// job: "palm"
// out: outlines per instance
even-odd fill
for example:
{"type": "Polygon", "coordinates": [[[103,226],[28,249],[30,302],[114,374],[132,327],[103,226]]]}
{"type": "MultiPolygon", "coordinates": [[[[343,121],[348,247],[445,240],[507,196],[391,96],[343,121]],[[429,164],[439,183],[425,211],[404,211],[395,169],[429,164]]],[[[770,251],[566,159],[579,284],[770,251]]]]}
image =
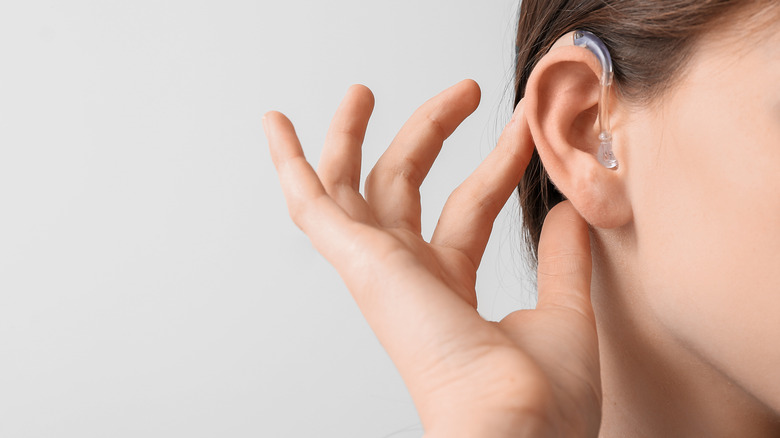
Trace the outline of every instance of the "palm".
{"type": "Polygon", "coordinates": [[[589,302],[590,262],[586,227],[572,225],[576,213],[568,204],[549,214],[562,224],[540,246],[539,301],[538,309],[517,311],[498,323],[484,321],[476,311],[475,279],[477,270],[495,218],[516,185],[531,154],[532,142],[525,126],[516,116],[504,131],[497,147],[471,176],[449,197],[430,243],[420,237],[419,187],[446,137],[476,108],[479,98],[475,83],[463,82],[426,103],[410,119],[366,179],[365,197],[358,192],[360,177],[360,148],[374,100],[366,88],[353,87],[334,118],[317,173],[306,163],[291,124],[280,113],[269,114],[265,122],[273,156],[293,219],[310,237],[315,246],[339,271],[365,316],[400,371],[414,399],[424,425],[438,425],[439,431],[455,424],[451,419],[466,416],[524,418],[560,432],[564,430],[592,435],[597,431],[601,397],[595,324],[589,302]]]}
{"type": "Polygon", "coordinates": [[[397,239],[399,243],[407,248],[411,256],[415,257],[419,264],[454,291],[461,298],[476,309],[477,305],[476,291],[475,289],[477,273],[477,268],[469,258],[461,252],[452,248],[428,243],[419,235],[404,229],[386,230],[397,239]]]}
{"type": "MultiPolygon", "coordinates": [[[[426,381],[415,386],[421,398],[434,391],[441,398],[465,397],[482,399],[493,398],[494,403],[511,405],[522,399],[534,404],[547,399],[551,407],[544,418],[537,419],[556,429],[563,436],[582,436],[582,430],[597,434],[601,398],[597,338],[593,316],[571,308],[555,305],[538,309],[515,311],[497,323],[486,321],[475,312],[466,315],[469,319],[455,318],[439,322],[439,328],[447,327],[451,335],[444,338],[438,330],[433,332],[417,331],[417,339],[429,348],[424,358],[416,357],[411,372],[426,376],[426,381]],[[436,387],[440,381],[458,382],[446,390],[436,387]],[[457,339],[456,347],[449,343],[450,339],[457,339]],[[429,377],[432,372],[438,374],[434,380],[429,377]]],[[[383,230],[399,242],[396,251],[406,249],[408,257],[450,289],[455,300],[461,300],[476,309],[476,268],[465,254],[451,248],[427,243],[419,235],[403,229],[383,230]]],[[[402,270],[403,266],[388,268],[402,270]]],[[[452,314],[441,314],[445,319],[452,314]]]]}

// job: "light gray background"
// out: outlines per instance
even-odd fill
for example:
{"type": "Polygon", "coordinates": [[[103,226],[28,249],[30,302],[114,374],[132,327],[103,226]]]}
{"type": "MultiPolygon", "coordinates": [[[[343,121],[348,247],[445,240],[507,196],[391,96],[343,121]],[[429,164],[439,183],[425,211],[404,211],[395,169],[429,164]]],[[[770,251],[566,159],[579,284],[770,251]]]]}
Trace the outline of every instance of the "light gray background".
{"type": "MultiPolygon", "coordinates": [[[[483,88],[482,106],[449,141],[422,189],[424,235],[429,236],[448,193],[488,154],[510,114],[512,53],[516,0],[293,1],[23,1],[4,1],[0,6],[0,437],[419,437],[423,430],[405,387],[333,269],[312,249],[306,237],[289,221],[260,125],[261,114],[274,108],[287,113],[296,125],[310,161],[316,163],[329,119],[350,83],[364,83],[375,91],[377,105],[365,146],[365,167],[373,164],[406,118],[423,101],[465,77],[477,80],[483,88]]],[[[523,270],[515,199],[499,219],[478,278],[480,313],[495,320],[516,308],[534,305],[529,280],[523,270]]]]}

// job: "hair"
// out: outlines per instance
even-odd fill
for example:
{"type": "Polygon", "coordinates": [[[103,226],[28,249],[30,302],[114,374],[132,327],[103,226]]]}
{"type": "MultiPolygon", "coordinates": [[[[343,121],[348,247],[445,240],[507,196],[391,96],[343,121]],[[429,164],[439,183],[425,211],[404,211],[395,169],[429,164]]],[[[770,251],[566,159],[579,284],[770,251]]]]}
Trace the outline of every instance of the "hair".
{"type": "MultiPolygon", "coordinates": [[[[614,70],[614,91],[626,103],[646,104],[663,95],[682,72],[698,38],[727,18],[732,19],[732,13],[748,9],[757,12],[779,5],[772,0],[529,0],[522,0],[519,13],[516,46],[515,73],[515,107],[523,97],[530,74],[539,61],[562,35],[574,29],[590,31],[599,37],[610,51],[614,70]]],[[[525,241],[532,256],[532,264],[538,263],[538,249],[542,226],[548,212],[566,198],[552,183],[535,149],[529,164],[518,186],[525,241]]]]}

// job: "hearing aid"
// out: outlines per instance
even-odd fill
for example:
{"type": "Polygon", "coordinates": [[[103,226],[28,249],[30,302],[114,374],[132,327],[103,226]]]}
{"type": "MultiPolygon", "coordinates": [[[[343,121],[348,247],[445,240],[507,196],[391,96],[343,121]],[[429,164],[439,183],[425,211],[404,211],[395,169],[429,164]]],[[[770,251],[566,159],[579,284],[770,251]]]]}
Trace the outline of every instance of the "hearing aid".
{"type": "Polygon", "coordinates": [[[617,170],[618,162],[612,151],[612,137],[609,119],[609,95],[613,77],[613,67],[610,54],[606,46],[597,36],[590,32],[581,30],[575,30],[565,34],[553,44],[550,50],[560,47],[569,46],[574,46],[586,48],[598,58],[602,68],[600,80],[600,90],[598,107],[599,135],[599,149],[597,155],[598,161],[608,169],[617,170]]]}

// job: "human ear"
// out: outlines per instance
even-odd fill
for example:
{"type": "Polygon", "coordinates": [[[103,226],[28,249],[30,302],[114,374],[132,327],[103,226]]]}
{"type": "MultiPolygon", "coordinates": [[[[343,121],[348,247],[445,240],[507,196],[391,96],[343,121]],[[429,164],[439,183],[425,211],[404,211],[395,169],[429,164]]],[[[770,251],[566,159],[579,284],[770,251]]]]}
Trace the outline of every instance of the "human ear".
{"type": "MultiPolygon", "coordinates": [[[[539,155],[553,183],[570,201],[583,218],[596,228],[614,228],[628,223],[632,218],[632,211],[625,185],[625,169],[611,170],[603,166],[596,157],[599,147],[599,128],[597,120],[599,102],[601,66],[593,54],[583,47],[567,46],[553,49],[540,60],[529,77],[525,92],[525,115],[539,155]]],[[[615,153],[620,161],[619,134],[615,142],[615,153]]],[[[621,110],[619,106],[610,105],[611,114],[621,110]]]]}

